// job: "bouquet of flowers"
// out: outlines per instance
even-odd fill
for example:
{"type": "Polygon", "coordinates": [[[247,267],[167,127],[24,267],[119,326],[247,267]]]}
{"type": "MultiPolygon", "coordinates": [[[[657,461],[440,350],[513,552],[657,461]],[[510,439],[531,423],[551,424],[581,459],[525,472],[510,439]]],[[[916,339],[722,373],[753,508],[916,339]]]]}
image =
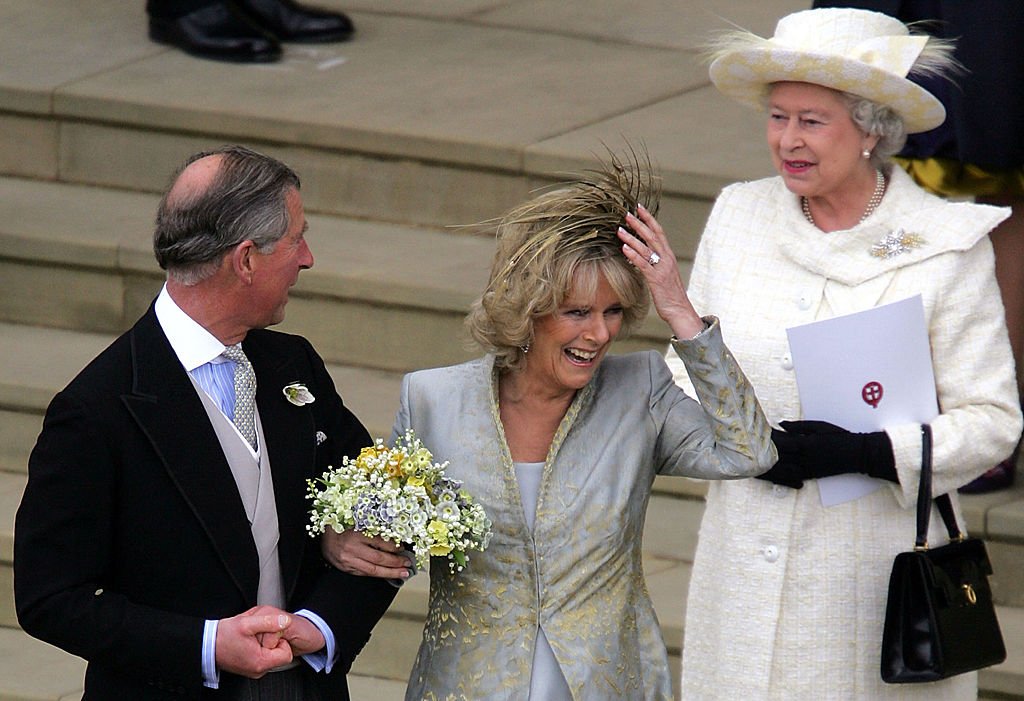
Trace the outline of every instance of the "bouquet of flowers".
{"type": "Polygon", "coordinates": [[[330,527],[338,532],[354,529],[370,537],[377,536],[404,545],[414,553],[417,570],[426,567],[430,556],[447,556],[451,572],[461,571],[469,561],[468,550],[484,550],[489,543],[491,523],[481,506],[475,502],[459,481],[447,478],[443,472],[449,462],[437,463],[412,430],[408,430],[389,449],[380,438],[372,446],[363,448],[356,459],[344,458],[341,466],[328,470],[320,479],[308,481],[308,496],[313,502],[309,532],[315,537],[330,527]]]}

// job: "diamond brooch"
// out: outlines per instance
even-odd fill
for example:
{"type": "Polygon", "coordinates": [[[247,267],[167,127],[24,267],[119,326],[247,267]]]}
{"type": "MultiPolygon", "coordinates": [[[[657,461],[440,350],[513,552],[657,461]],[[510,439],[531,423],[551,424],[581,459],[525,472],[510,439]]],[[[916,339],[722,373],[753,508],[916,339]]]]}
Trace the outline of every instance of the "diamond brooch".
{"type": "Polygon", "coordinates": [[[902,254],[919,247],[925,243],[924,238],[917,234],[905,232],[903,228],[898,228],[885,236],[871,247],[870,252],[872,256],[882,259],[887,259],[902,254]]]}

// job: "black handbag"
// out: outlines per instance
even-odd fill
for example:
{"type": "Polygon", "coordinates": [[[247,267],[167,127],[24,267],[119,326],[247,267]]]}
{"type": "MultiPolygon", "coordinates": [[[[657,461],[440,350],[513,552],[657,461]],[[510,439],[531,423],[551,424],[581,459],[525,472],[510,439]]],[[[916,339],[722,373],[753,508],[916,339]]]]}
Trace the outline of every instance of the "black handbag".
{"type": "Polygon", "coordinates": [[[932,682],[1000,663],[1007,657],[995,611],[988,579],[992,569],[983,540],[966,538],[957,525],[949,495],[944,494],[934,499],[949,533],[950,544],[930,549],[926,543],[932,501],[931,492],[932,439],[930,426],[922,425],[922,465],[917,504],[917,535],[914,550],[896,555],[890,577],[881,651],[881,678],[886,683],[917,683],[932,682]]]}

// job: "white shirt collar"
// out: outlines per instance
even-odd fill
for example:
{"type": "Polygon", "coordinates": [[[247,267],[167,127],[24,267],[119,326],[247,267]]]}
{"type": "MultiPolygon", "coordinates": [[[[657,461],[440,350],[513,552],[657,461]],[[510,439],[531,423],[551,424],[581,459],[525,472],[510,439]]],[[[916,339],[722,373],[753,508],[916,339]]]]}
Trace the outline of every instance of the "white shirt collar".
{"type": "Polygon", "coordinates": [[[219,357],[226,347],[208,331],[184,312],[174,301],[169,294],[165,283],[153,307],[158,321],[171,346],[185,370],[189,372],[209,362],[227,362],[219,357]]]}

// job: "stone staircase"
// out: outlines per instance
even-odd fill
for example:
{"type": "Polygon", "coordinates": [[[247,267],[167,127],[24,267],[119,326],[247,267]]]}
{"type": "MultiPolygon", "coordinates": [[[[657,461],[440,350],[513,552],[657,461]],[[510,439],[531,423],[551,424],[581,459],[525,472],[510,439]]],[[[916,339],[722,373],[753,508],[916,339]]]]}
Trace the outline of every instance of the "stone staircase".
{"type": "MultiPolygon", "coordinates": [[[[242,142],[288,161],[301,175],[316,265],[295,286],[283,329],[307,335],[325,357],[344,398],[376,436],[388,436],[402,371],[457,362],[475,354],[462,343],[461,317],[486,278],[493,244],[464,226],[492,218],[567,172],[590,168],[606,144],[644,143],[664,174],[663,220],[685,273],[712,199],[723,184],[768,173],[759,117],[723,100],[710,88],[693,49],[726,17],[759,32],[768,32],[778,16],[807,5],[796,0],[638,0],[626,5],[610,0],[321,0],[319,5],[349,10],[360,31],[349,45],[289,48],[281,65],[247,67],[199,61],[146,41],[142,3],[123,0],[5,0],[0,9],[0,361],[0,701],[80,699],[84,663],[19,631],[12,600],[13,521],[24,483],[27,460],[49,398],[146,308],[162,283],[148,243],[157,199],[172,169],[190,152],[228,142],[242,142]]],[[[971,531],[988,537],[1010,659],[980,676],[985,697],[1024,699],[1024,491],[964,499],[971,531]]],[[[685,480],[657,481],[644,540],[645,571],[677,671],[686,589],[702,506],[703,485],[685,480]]],[[[400,700],[418,641],[429,581],[421,575],[405,585],[350,678],[354,699],[400,700]]],[[[616,351],[664,347],[667,329],[653,317],[616,351]]]]}

